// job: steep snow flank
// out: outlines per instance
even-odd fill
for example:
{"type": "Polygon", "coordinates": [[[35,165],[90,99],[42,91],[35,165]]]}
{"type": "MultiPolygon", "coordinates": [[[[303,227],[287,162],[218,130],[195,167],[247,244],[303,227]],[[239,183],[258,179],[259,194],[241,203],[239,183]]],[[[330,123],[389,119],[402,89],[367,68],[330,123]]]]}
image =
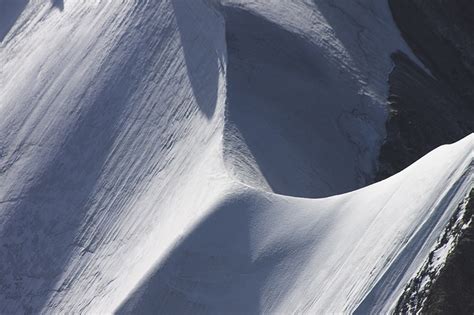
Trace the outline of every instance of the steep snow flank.
{"type": "Polygon", "coordinates": [[[356,189],[373,182],[380,145],[385,136],[386,103],[388,90],[387,78],[392,67],[390,54],[399,49],[406,49],[392,20],[388,6],[384,1],[225,1],[222,9],[226,23],[226,37],[229,63],[227,75],[228,89],[225,136],[225,151],[226,165],[236,178],[249,185],[265,190],[287,195],[307,197],[323,197],[356,189]]]}
{"type": "Polygon", "coordinates": [[[0,55],[2,67],[0,100],[0,313],[50,311],[113,310],[161,254],[186,232],[186,228],[210,208],[208,204],[225,184],[213,185],[226,175],[220,166],[221,139],[225,90],[224,78],[226,59],[223,20],[212,7],[201,1],[138,1],[66,1],[63,12],[52,7],[50,2],[31,1],[5,38],[0,55]]]}
{"type": "MultiPolygon", "coordinates": [[[[367,7],[378,18],[366,21],[359,1],[342,10],[329,8],[327,3],[272,1],[217,4],[213,1],[187,0],[138,1],[30,1],[15,12],[17,19],[2,29],[0,96],[0,313],[48,313],[173,312],[302,312],[379,311],[388,309],[414,271],[418,268],[461,195],[472,182],[473,135],[451,146],[441,147],[400,173],[384,181],[346,194],[314,200],[274,194],[271,190],[286,193],[295,182],[304,195],[329,195],[361,186],[360,174],[370,174],[378,143],[383,136],[385,81],[390,65],[385,53],[402,45],[391,26],[383,27],[387,17],[379,1],[367,7]],[[295,142],[296,161],[307,161],[309,151],[320,164],[325,149],[334,163],[318,169],[335,189],[326,191],[320,180],[305,176],[302,184],[289,177],[277,191],[278,178],[293,174],[282,167],[281,139],[265,130],[255,129],[265,144],[274,144],[276,165],[266,164],[250,144],[246,112],[248,108],[239,99],[262,97],[255,107],[256,122],[279,123],[289,96],[299,89],[292,81],[303,83],[296,68],[289,67],[291,83],[272,114],[266,102],[271,86],[257,84],[263,95],[245,85],[230,58],[243,57],[262,62],[269,48],[263,44],[237,53],[235,43],[255,40],[244,24],[239,30],[240,16],[272,35],[272,45],[279,41],[303,49],[301,56],[291,49],[283,48],[267,58],[278,74],[286,69],[280,62],[295,65],[309,82],[300,89],[313,97],[325,96],[316,109],[333,119],[340,111],[338,135],[330,135],[336,128],[330,120],[314,143],[334,136],[327,148],[304,148],[303,138],[295,142]],[[363,64],[357,37],[344,10],[356,13],[370,31],[366,43],[381,47],[363,64]],[[334,156],[337,144],[354,171],[338,172],[343,160],[334,156]],[[324,78],[331,96],[315,84],[315,94],[309,86],[324,78]],[[302,58],[312,66],[284,57],[284,52],[302,58]],[[226,33],[227,26],[236,35],[234,44],[226,33]],[[335,88],[339,80],[349,91],[335,88]],[[230,89],[241,86],[243,96],[230,89]],[[351,105],[337,105],[346,99],[351,105]]],[[[297,127],[310,128],[310,120],[283,124],[284,139],[295,140],[297,127]]],[[[300,120],[317,112],[310,103],[302,102],[300,120]]],[[[274,89],[284,89],[282,80],[276,77],[274,89]]],[[[271,74],[269,65],[262,64],[263,75],[271,74]]]]}

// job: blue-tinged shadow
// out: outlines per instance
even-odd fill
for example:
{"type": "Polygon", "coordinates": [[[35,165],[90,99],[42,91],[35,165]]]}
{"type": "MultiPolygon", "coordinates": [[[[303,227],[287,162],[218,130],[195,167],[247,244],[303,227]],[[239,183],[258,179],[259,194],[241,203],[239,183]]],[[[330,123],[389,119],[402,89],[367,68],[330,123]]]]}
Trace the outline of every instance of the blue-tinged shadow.
{"type": "Polygon", "coordinates": [[[0,0],[0,41],[1,43],[13,27],[15,23],[27,5],[29,0],[0,0]]]}
{"type": "Polygon", "coordinates": [[[65,10],[64,9],[64,1],[62,0],[51,0],[52,6],[54,8],[56,8],[60,10],[61,11],[65,10]]]}
{"type": "Polygon", "coordinates": [[[200,0],[171,0],[173,9],[181,39],[181,43],[184,54],[188,75],[196,102],[201,112],[209,119],[213,116],[216,106],[218,92],[219,72],[219,58],[221,58],[215,48],[214,35],[208,37],[206,32],[214,30],[204,30],[204,26],[208,21],[199,20],[195,11],[198,10],[202,14],[207,14],[203,18],[217,19],[217,13],[213,7],[200,0]]]}
{"type": "Polygon", "coordinates": [[[147,280],[134,291],[118,310],[118,314],[254,314],[261,313],[260,307],[262,295],[262,290],[270,274],[281,259],[283,254],[275,254],[264,257],[252,257],[251,233],[250,229],[256,201],[251,197],[243,195],[229,200],[221,204],[214,209],[211,215],[202,222],[175,248],[158,268],[148,276],[147,280]]]}

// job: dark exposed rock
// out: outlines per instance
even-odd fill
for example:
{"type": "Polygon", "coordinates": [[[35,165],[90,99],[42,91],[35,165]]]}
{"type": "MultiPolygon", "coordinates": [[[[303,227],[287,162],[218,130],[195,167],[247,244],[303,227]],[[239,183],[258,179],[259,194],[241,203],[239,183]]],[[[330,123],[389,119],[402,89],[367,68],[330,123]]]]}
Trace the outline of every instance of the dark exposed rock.
{"type": "Polygon", "coordinates": [[[473,311],[470,300],[474,301],[473,293],[469,287],[463,288],[467,284],[473,281],[471,267],[474,262],[474,256],[467,253],[474,253],[473,249],[460,255],[462,247],[468,244],[473,244],[474,228],[472,217],[474,210],[474,189],[458,206],[430,254],[416,274],[406,286],[394,310],[394,314],[412,314],[422,312],[429,314],[438,313],[460,314],[469,310],[473,311]],[[462,277],[460,282],[455,270],[467,272],[467,277],[462,277]],[[458,290],[462,291],[463,301],[456,300],[458,290]],[[450,255],[448,251],[458,248],[450,255]],[[464,271],[463,266],[470,268],[464,271]],[[447,251],[449,256],[444,256],[447,251]],[[463,264],[465,260],[469,264],[463,264]],[[453,273],[454,279],[449,273],[453,273]],[[448,265],[445,269],[444,263],[448,265]]]}
{"type": "Polygon", "coordinates": [[[473,38],[474,22],[474,2],[467,0],[389,0],[393,16],[403,36],[418,57],[430,70],[434,76],[450,86],[469,102],[474,101],[474,42],[473,38]]]}
{"type": "Polygon", "coordinates": [[[401,52],[396,52],[392,56],[395,66],[389,78],[390,87],[389,96],[390,115],[386,124],[387,132],[387,139],[381,149],[380,155],[379,180],[388,177],[398,172],[438,146],[456,141],[471,133],[474,129],[474,108],[469,108],[465,100],[446,84],[442,81],[433,78],[401,52]]]}
{"type": "Polygon", "coordinates": [[[387,125],[387,139],[380,152],[378,179],[383,179],[403,169],[427,153],[440,145],[455,142],[474,131],[474,13],[474,2],[467,0],[389,0],[393,16],[404,38],[417,56],[429,70],[429,74],[401,52],[393,53],[394,68],[389,78],[389,103],[391,110],[387,125]]]}
{"type": "Polygon", "coordinates": [[[470,194],[470,199],[465,211],[464,221],[471,222],[469,226],[463,233],[454,251],[448,258],[445,266],[434,283],[424,304],[422,311],[426,314],[474,314],[474,224],[473,220],[474,208],[474,189],[470,194]]]}
{"type": "MultiPolygon", "coordinates": [[[[385,178],[403,169],[437,146],[459,140],[474,131],[474,0],[388,0],[394,18],[405,40],[430,73],[399,52],[393,54],[394,68],[389,78],[389,103],[391,110],[387,124],[387,139],[380,152],[379,180],[385,178]]],[[[474,314],[474,224],[472,220],[474,204],[472,191],[463,220],[470,223],[470,227],[463,231],[453,252],[449,255],[445,266],[431,285],[429,292],[422,292],[420,297],[409,292],[417,289],[417,283],[412,281],[407,287],[406,293],[399,301],[397,310],[402,313],[408,309],[419,310],[420,302],[423,302],[422,312],[429,314],[474,314]]]]}

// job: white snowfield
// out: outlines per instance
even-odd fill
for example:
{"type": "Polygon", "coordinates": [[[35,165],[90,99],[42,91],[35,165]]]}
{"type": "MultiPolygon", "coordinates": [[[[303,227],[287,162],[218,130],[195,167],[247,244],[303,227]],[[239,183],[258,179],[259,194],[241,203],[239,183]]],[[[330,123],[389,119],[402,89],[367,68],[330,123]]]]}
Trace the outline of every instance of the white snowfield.
{"type": "Polygon", "coordinates": [[[395,176],[369,186],[384,133],[388,75],[391,69],[390,54],[398,49],[409,52],[393,22],[386,1],[306,0],[282,1],[116,0],[0,0],[0,207],[0,313],[157,313],[161,314],[232,313],[377,313],[389,310],[425,257],[460,200],[473,185],[474,134],[452,145],[441,146],[395,176]]]}

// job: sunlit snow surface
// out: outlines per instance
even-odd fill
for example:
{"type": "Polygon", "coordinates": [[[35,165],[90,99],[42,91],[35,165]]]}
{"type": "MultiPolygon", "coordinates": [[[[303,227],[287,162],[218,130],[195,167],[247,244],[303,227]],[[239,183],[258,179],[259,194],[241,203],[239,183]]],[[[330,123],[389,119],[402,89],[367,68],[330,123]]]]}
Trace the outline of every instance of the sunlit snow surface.
{"type": "Polygon", "coordinates": [[[387,180],[362,188],[371,177],[384,132],[386,83],[391,66],[389,54],[398,49],[406,50],[384,1],[207,1],[195,0],[155,1],[31,1],[1,0],[0,65],[0,313],[43,312],[229,313],[292,312],[377,312],[389,309],[426,256],[446,221],[472,183],[473,136],[435,150],[405,170],[387,180]],[[245,61],[262,61],[238,72],[230,68],[245,61]],[[261,46],[244,47],[238,43],[253,42],[261,36],[261,46]],[[304,56],[280,43],[303,47],[304,56]],[[236,35],[233,47],[229,48],[229,26],[236,35]],[[267,26],[254,32],[244,27],[254,24],[267,26]],[[287,110],[294,122],[283,119],[287,110]],[[282,78],[288,70],[288,83],[282,78]],[[316,199],[291,196],[325,197],[316,199]],[[303,86],[293,85],[300,79],[303,86]]]}

